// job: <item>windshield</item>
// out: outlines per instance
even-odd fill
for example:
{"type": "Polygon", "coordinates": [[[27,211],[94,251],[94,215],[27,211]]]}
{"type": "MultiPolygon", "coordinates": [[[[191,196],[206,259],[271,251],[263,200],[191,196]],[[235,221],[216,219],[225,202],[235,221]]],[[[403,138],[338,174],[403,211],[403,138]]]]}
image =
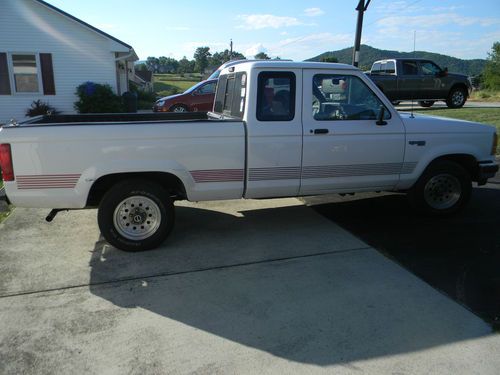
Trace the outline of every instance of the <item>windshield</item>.
{"type": "Polygon", "coordinates": [[[200,82],[189,88],[183,93],[185,94],[190,93],[194,91],[198,88],[207,81],[203,81],[201,82],[200,82]]]}
{"type": "Polygon", "coordinates": [[[216,79],[218,79],[220,75],[221,71],[222,70],[218,69],[212,73],[213,74],[209,76],[207,80],[216,79]]]}

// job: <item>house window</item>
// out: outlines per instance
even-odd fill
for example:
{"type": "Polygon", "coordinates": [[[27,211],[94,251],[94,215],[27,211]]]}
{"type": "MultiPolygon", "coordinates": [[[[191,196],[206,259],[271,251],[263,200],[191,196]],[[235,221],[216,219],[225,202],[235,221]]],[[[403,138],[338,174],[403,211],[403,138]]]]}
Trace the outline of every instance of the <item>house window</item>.
{"type": "Polygon", "coordinates": [[[39,93],[39,83],[38,72],[37,59],[35,54],[12,54],[13,82],[14,80],[15,91],[19,93],[39,93]]]}

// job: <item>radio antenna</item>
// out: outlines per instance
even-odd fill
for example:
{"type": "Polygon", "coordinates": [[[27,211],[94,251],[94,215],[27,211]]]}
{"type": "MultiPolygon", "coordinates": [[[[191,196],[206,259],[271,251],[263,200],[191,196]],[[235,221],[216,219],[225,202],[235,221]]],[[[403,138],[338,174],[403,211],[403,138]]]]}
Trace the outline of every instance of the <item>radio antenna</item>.
{"type": "MultiPolygon", "coordinates": [[[[414,41],[413,56],[415,60],[416,58],[416,30],[414,30],[414,41]]],[[[414,99],[412,95],[411,108],[411,113],[410,118],[414,118],[414,99]]],[[[416,60],[414,62],[416,65],[416,60]]],[[[418,69],[418,67],[416,68],[418,69]]],[[[418,70],[417,71],[418,74],[418,70]]]]}

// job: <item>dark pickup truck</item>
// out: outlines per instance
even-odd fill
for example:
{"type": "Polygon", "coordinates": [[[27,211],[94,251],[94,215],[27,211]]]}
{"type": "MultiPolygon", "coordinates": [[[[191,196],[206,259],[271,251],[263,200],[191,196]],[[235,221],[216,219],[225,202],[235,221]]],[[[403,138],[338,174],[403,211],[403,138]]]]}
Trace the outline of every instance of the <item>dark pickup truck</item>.
{"type": "Polygon", "coordinates": [[[396,104],[403,100],[417,100],[422,107],[429,107],[433,105],[435,101],[441,100],[446,102],[447,106],[451,108],[459,108],[464,105],[471,91],[472,87],[470,80],[467,76],[459,74],[449,73],[447,68],[442,69],[432,61],[423,59],[402,58],[398,59],[392,59],[382,60],[374,62],[370,72],[366,73],[392,102],[396,104]]]}

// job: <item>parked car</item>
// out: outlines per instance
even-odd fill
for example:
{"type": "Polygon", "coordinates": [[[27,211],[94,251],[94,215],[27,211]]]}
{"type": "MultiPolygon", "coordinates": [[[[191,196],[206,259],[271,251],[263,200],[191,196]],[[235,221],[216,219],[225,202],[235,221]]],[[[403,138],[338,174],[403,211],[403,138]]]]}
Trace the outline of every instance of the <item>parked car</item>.
{"type": "Polygon", "coordinates": [[[211,79],[199,83],[193,86],[181,94],[173,95],[162,98],[156,101],[153,107],[153,112],[206,112],[212,110],[217,83],[217,79],[211,79]]]}
{"type": "MultiPolygon", "coordinates": [[[[173,229],[175,218],[174,200],[204,201],[248,198],[252,199],[376,191],[394,191],[407,193],[413,206],[423,213],[443,216],[458,212],[469,201],[473,181],[483,185],[499,170],[495,156],[497,137],[495,127],[471,122],[398,112],[365,74],[350,65],[326,63],[262,61],[242,64],[222,70],[219,79],[213,112],[142,114],[59,115],[39,117],[19,124],[13,123],[0,129],[0,163],[8,199],[16,206],[61,209],[98,208],[98,225],[105,239],[116,248],[132,251],[151,249],[161,244],[173,229]]],[[[49,221],[57,211],[51,211],[49,221]]]]}
{"type": "Polygon", "coordinates": [[[472,85],[470,80],[466,75],[449,73],[447,68],[442,68],[433,62],[425,59],[400,58],[398,59],[392,59],[382,60],[374,62],[370,72],[366,73],[392,102],[397,105],[399,101],[406,100],[417,100],[422,107],[431,107],[437,101],[444,100],[449,108],[459,108],[464,105],[472,89],[472,85]]]}

